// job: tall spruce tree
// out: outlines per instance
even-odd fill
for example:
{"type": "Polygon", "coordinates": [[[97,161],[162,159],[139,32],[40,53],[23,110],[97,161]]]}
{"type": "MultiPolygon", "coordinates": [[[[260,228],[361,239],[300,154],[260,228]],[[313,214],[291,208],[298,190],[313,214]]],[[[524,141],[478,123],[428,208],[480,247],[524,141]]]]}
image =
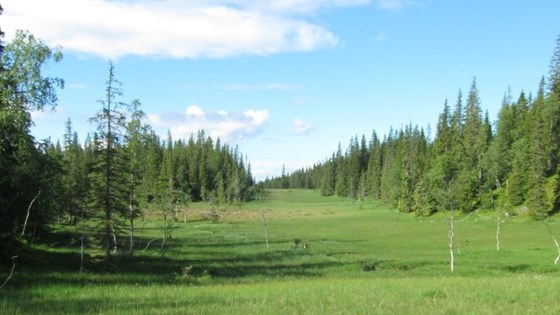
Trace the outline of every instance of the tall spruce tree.
{"type": "Polygon", "coordinates": [[[381,181],[382,159],[382,152],[381,143],[375,132],[373,132],[370,147],[370,151],[368,165],[367,167],[368,195],[375,200],[379,200],[381,196],[381,181]]]}
{"type": "Polygon", "coordinates": [[[128,175],[127,185],[126,189],[127,195],[129,230],[129,255],[133,257],[134,247],[135,225],[135,219],[140,215],[140,209],[143,199],[141,186],[145,175],[147,162],[145,154],[147,147],[147,139],[149,128],[143,121],[145,117],[145,113],[140,108],[141,104],[139,100],[133,100],[130,105],[129,112],[129,119],[126,125],[125,144],[124,152],[126,156],[128,175]]]}
{"type": "Polygon", "coordinates": [[[532,127],[529,136],[529,169],[527,182],[529,188],[527,192],[527,202],[531,216],[537,219],[543,219],[547,217],[550,208],[545,187],[546,179],[546,175],[547,155],[546,146],[548,142],[547,137],[548,136],[545,116],[544,81],[541,81],[537,97],[531,108],[531,117],[532,127]]]}
{"type": "Polygon", "coordinates": [[[112,266],[111,253],[117,250],[117,240],[122,226],[120,217],[126,213],[128,209],[127,205],[126,180],[125,174],[126,166],[122,150],[123,131],[126,127],[126,118],[123,110],[126,105],[118,100],[122,96],[121,83],[115,77],[114,65],[110,61],[108,81],[106,81],[105,98],[98,101],[102,108],[90,121],[97,123],[99,137],[96,144],[95,163],[92,170],[94,178],[92,182],[94,192],[91,205],[101,216],[100,237],[105,254],[104,265],[104,270],[109,271],[112,266]]]}

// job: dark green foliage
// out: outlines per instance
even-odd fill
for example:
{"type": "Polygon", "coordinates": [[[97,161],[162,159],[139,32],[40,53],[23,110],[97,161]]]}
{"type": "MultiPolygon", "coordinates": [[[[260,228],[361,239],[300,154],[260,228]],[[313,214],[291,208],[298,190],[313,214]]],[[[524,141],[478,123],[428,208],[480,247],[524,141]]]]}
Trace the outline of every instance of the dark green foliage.
{"type": "Polygon", "coordinates": [[[47,107],[54,107],[57,101],[56,88],[64,86],[62,79],[44,77],[41,71],[42,65],[52,59],[59,61],[62,57],[59,52],[54,52],[28,32],[18,31],[14,39],[2,51],[0,62],[0,215],[0,238],[14,238],[21,233],[28,211],[30,215],[28,225],[33,226],[25,231],[31,238],[46,228],[47,224],[55,215],[56,207],[61,200],[51,194],[54,189],[61,185],[61,178],[57,172],[61,170],[60,155],[53,151],[52,144],[48,141],[41,145],[36,143],[29,130],[32,124],[30,111],[41,110],[47,107]],[[30,204],[40,191],[44,191],[30,209],[30,204]]]}
{"type": "MultiPolygon", "coordinates": [[[[420,128],[409,125],[398,131],[392,129],[381,142],[374,131],[368,145],[363,135],[359,143],[357,136],[351,139],[349,146],[344,155],[340,145],[333,157],[321,164],[282,177],[290,178],[312,176],[319,185],[306,187],[301,181],[294,181],[290,188],[320,188],[323,195],[336,195],[356,199],[367,193],[369,198],[388,203],[400,211],[426,215],[437,211],[458,210],[469,212],[482,208],[508,207],[504,210],[515,214],[516,209],[529,213],[533,218],[542,219],[560,210],[560,185],[558,164],[560,160],[560,45],[560,36],[551,63],[547,94],[543,78],[535,99],[522,92],[517,101],[513,102],[510,90],[506,93],[496,123],[492,123],[487,113],[483,116],[476,79],[472,83],[466,100],[460,90],[453,111],[446,101],[438,122],[434,139],[430,140],[420,128]]],[[[278,188],[274,178],[264,182],[265,187],[278,188]]]]}

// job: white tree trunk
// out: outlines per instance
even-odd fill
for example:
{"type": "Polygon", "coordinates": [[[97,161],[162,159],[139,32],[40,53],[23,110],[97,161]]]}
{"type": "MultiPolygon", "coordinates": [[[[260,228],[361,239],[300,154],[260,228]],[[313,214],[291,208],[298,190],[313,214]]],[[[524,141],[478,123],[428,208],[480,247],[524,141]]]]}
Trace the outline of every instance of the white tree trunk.
{"type": "Polygon", "coordinates": [[[262,205],[262,200],[259,194],[259,199],[261,206],[261,216],[264,228],[264,234],[267,251],[269,250],[269,244],[267,228],[266,220],[264,212],[262,205]]]}
{"type": "Polygon", "coordinates": [[[499,253],[500,249],[500,233],[501,215],[501,211],[502,213],[501,209],[498,213],[497,225],[496,236],[496,249],[499,253]]]}
{"type": "Polygon", "coordinates": [[[557,258],[555,259],[554,264],[556,265],[559,263],[560,259],[560,245],[558,241],[553,233],[551,228],[550,227],[546,222],[545,224],[557,248],[558,254],[557,258]]]}
{"type": "Polygon", "coordinates": [[[4,282],[0,287],[1,290],[8,282],[12,277],[16,266],[16,259],[19,257],[17,256],[13,256],[12,259],[13,264],[10,275],[7,278],[4,282]]]}
{"type": "Polygon", "coordinates": [[[455,239],[454,230],[454,210],[451,210],[451,216],[449,220],[448,231],[449,244],[450,254],[450,266],[451,272],[454,272],[454,237],[455,239]]]}
{"type": "Polygon", "coordinates": [[[23,237],[25,233],[26,228],[30,214],[30,210],[33,204],[39,196],[41,192],[41,190],[39,190],[38,194],[33,198],[28,207],[26,216],[23,227],[21,235],[21,237],[23,237]]]}

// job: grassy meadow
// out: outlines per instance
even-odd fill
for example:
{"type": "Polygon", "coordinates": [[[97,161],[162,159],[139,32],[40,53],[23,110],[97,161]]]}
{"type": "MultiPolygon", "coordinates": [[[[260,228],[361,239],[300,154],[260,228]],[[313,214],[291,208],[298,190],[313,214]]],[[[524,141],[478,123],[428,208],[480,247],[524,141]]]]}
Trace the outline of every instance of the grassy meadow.
{"type": "MultiPolygon", "coordinates": [[[[447,219],[444,215],[421,218],[396,212],[382,205],[369,201],[359,204],[344,198],[321,197],[317,191],[297,190],[272,190],[265,193],[260,201],[228,207],[214,222],[203,218],[211,208],[206,204],[191,204],[173,225],[172,237],[164,257],[159,252],[161,222],[154,212],[144,226],[138,221],[136,254],[134,258],[119,255],[117,270],[109,274],[100,273],[101,263],[96,260],[94,251],[90,250],[85,272],[79,273],[80,264],[78,235],[70,233],[65,226],[57,227],[53,239],[20,254],[12,280],[0,291],[0,314],[74,314],[78,313],[113,314],[436,314],[560,314],[559,266],[553,264],[558,252],[545,224],[524,218],[509,218],[501,223],[500,251],[496,251],[496,213],[483,211],[467,216],[459,216],[456,221],[455,273],[450,273],[447,219]],[[269,249],[266,245],[262,213],[266,220],[269,249]]],[[[0,281],[6,279],[12,266],[10,262],[1,262],[0,281]]],[[[560,224],[551,224],[552,230],[560,236],[560,224]]]]}

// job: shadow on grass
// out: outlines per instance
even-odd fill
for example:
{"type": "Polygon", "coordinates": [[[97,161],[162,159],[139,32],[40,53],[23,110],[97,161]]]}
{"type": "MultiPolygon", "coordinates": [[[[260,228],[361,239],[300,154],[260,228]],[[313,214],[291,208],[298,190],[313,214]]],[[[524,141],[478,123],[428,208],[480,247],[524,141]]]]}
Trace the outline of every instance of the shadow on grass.
{"type": "MultiPolygon", "coordinates": [[[[107,275],[103,270],[103,252],[99,250],[90,250],[84,261],[85,272],[80,274],[80,242],[76,242],[78,235],[66,232],[60,232],[36,247],[22,247],[15,273],[10,287],[17,290],[32,286],[45,285],[70,285],[77,286],[111,284],[147,285],[154,284],[180,284],[188,267],[188,277],[210,277],[218,281],[254,277],[278,278],[283,277],[319,277],[326,273],[326,269],[343,265],[336,261],[327,261],[313,255],[311,251],[298,248],[265,251],[264,244],[262,251],[249,248],[263,243],[254,241],[225,243],[221,244],[185,242],[181,239],[171,240],[166,256],[159,255],[159,241],[144,252],[140,249],[132,258],[125,253],[112,256],[112,271],[107,275]],[[208,250],[201,251],[196,249],[191,252],[181,253],[172,249],[195,247],[208,250]],[[225,246],[233,248],[247,248],[241,251],[223,251],[225,246]],[[98,253],[94,258],[93,252],[98,253]]],[[[151,240],[146,238],[138,238],[136,242],[139,249],[151,240]]],[[[0,270],[0,278],[8,266],[4,265],[0,270]]],[[[278,243],[287,243],[287,241],[278,241],[278,243]]]]}

